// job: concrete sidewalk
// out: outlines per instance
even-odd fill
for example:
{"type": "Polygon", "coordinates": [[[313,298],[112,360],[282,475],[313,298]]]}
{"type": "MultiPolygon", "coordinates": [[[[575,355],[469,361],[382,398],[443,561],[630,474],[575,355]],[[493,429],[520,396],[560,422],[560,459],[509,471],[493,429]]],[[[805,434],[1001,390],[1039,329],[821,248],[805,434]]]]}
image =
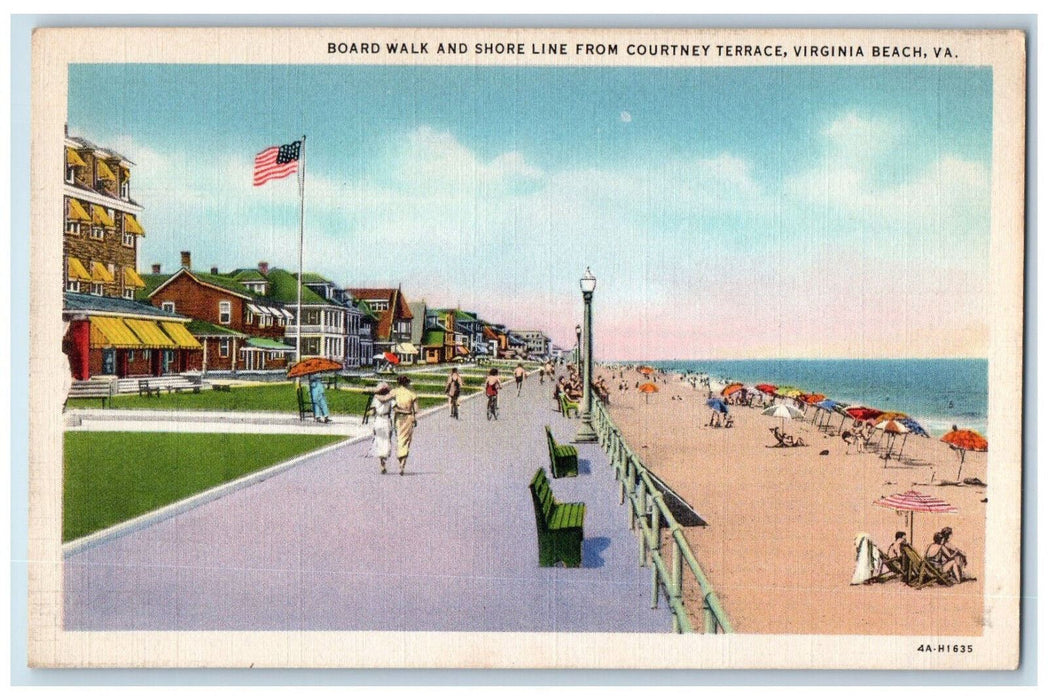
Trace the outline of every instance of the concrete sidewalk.
{"type": "Polygon", "coordinates": [[[570,441],[578,425],[553,412],[552,387],[531,377],[519,399],[508,385],[502,393],[500,421],[485,421],[483,399],[464,402],[458,422],[444,409],[419,420],[407,475],[380,475],[377,460],[369,455],[370,441],[359,442],[313,457],[272,478],[156,524],[66,557],[64,576],[66,628],[73,630],[318,630],[670,632],[672,619],[666,608],[649,609],[650,570],[638,567],[638,543],[626,525],[626,508],[618,505],[616,481],[598,445],[579,445],[581,476],[551,481],[557,499],[587,503],[583,569],[539,568],[534,515],[528,484],[537,468],[549,468],[543,426],[549,424],[558,440],[570,441]]]}
{"type": "Polygon", "coordinates": [[[332,415],[332,423],[319,423],[310,418],[301,421],[297,413],[181,410],[109,409],[85,409],[80,408],[65,411],[66,430],[75,431],[187,432],[214,433],[303,434],[328,434],[356,437],[371,433],[371,427],[362,425],[360,416],[332,415]]]}

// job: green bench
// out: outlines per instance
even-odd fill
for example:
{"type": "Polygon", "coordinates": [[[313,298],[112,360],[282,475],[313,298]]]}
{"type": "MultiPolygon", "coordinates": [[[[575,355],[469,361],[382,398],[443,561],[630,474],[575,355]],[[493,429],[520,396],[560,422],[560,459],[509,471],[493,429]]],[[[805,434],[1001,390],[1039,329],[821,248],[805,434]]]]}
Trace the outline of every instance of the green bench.
{"type": "Polygon", "coordinates": [[[559,399],[561,413],[566,417],[570,417],[570,411],[574,410],[576,418],[579,416],[579,406],[578,402],[573,402],[568,400],[566,394],[561,393],[559,399]]]}
{"type": "Polygon", "coordinates": [[[573,446],[565,444],[558,444],[552,434],[548,424],[545,428],[550,461],[550,470],[554,478],[558,478],[578,475],[578,456],[577,449],[573,446]]]}
{"type": "Polygon", "coordinates": [[[559,503],[554,497],[544,470],[540,468],[536,473],[529,486],[532,496],[536,520],[539,556],[539,565],[543,567],[554,566],[561,561],[566,567],[579,568],[582,563],[583,524],[585,513],[585,503],[559,503]]]}

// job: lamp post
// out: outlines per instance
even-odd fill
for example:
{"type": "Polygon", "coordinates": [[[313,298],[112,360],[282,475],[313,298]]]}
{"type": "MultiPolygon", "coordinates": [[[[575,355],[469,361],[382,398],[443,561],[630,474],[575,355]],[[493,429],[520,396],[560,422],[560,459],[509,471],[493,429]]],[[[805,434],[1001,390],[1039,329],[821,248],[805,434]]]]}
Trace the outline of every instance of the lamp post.
{"type": "Polygon", "coordinates": [[[576,348],[576,371],[581,377],[582,371],[582,349],[581,344],[582,326],[577,324],[575,330],[577,339],[576,348]]]}
{"type": "Polygon", "coordinates": [[[597,435],[592,426],[592,373],[593,358],[592,299],[596,284],[596,279],[587,266],[586,272],[580,280],[580,287],[582,292],[584,304],[584,313],[583,322],[586,342],[584,356],[585,360],[582,366],[583,392],[583,410],[580,427],[574,442],[579,443],[597,442],[597,435]]]}

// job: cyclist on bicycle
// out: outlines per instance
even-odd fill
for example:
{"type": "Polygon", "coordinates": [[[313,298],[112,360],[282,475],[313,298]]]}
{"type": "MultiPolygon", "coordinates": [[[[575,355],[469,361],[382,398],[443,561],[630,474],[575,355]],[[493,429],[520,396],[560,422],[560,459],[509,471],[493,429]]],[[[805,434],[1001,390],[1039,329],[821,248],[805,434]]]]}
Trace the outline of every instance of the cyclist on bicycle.
{"type": "Polygon", "coordinates": [[[488,421],[494,417],[497,421],[498,395],[501,385],[498,375],[499,373],[497,368],[492,368],[489,373],[485,381],[485,394],[488,398],[487,415],[488,421]]]}

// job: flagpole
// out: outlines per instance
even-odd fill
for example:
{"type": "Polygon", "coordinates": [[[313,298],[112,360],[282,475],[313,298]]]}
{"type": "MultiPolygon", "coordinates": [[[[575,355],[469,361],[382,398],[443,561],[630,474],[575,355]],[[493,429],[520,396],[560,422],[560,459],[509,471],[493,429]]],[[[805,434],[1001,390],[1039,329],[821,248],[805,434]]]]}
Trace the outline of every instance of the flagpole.
{"type": "Polygon", "coordinates": [[[306,136],[303,134],[299,167],[300,215],[299,248],[299,269],[297,289],[296,338],[296,363],[301,361],[301,350],[302,340],[301,336],[302,316],[303,255],[304,245],[304,191],[305,169],[305,156],[306,136]]]}

